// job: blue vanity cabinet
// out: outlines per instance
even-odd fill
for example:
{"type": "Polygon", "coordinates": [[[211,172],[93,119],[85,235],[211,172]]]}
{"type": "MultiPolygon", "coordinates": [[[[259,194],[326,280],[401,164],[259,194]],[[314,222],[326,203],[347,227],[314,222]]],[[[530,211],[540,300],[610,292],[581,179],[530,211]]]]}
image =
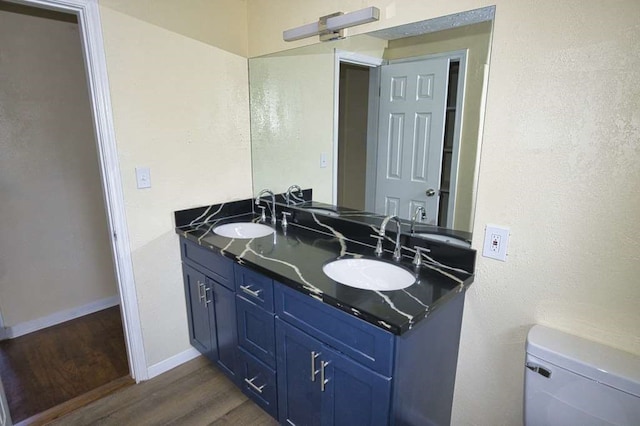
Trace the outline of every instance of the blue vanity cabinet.
{"type": "Polygon", "coordinates": [[[276,366],[275,325],[275,317],[273,305],[273,293],[274,283],[272,279],[236,264],[234,268],[236,291],[236,310],[238,329],[238,340],[241,365],[239,371],[239,376],[242,391],[275,418],[278,418],[278,400],[276,366]]]}
{"type": "Polygon", "coordinates": [[[280,319],[276,319],[276,334],[278,353],[278,384],[280,424],[308,425],[381,426],[388,424],[391,389],[391,380],[359,364],[301,330],[280,319]]]}
{"type": "Polygon", "coordinates": [[[321,354],[321,369],[324,364],[325,376],[325,397],[323,401],[323,419],[325,425],[347,426],[364,425],[371,426],[389,425],[391,386],[391,378],[383,376],[367,368],[336,351],[324,346],[326,356],[321,354]]]}
{"type": "Polygon", "coordinates": [[[240,347],[239,349],[240,359],[240,366],[238,373],[241,380],[241,390],[256,403],[274,418],[278,419],[276,375],[275,371],[260,361],[240,347]]]}
{"type": "Polygon", "coordinates": [[[273,280],[265,276],[240,265],[235,265],[234,271],[235,276],[238,330],[239,345],[252,355],[273,369],[276,367],[275,356],[274,311],[273,292],[274,284],[273,280]]]}
{"type": "Polygon", "coordinates": [[[392,334],[285,286],[277,284],[274,289],[276,313],[276,342],[280,420],[281,424],[358,425],[367,426],[388,425],[391,402],[391,379],[394,345],[394,338],[392,334]]]}
{"type": "MultiPolygon", "coordinates": [[[[331,300],[321,300],[265,276],[186,239],[181,237],[184,282],[191,344],[214,362],[254,401],[283,425],[405,426],[450,424],[465,291],[451,292],[444,301],[430,309],[427,318],[415,323],[409,330],[397,335],[331,305],[331,300]]],[[[380,297],[380,304],[388,303],[384,297],[380,297]]]]}
{"type": "Polygon", "coordinates": [[[463,307],[465,292],[452,294],[446,305],[431,312],[428,320],[422,321],[401,335],[396,335],[289,287],[275,283],[274,300],[276,319],[276,344],[280,424],[363,425],[381,425],[404,426],[450,424],[463,307]]]}
{"type": "Polygon", "coordinates": [[[319,363],[318,357],[322,352],[322,344],[318,340],[278,319],[276,323],[276,335],[278,351],[278,384],[280,424],[307,425],[312,426],[321,425],[322,399],[322,393],[320,388],[319,363]]]}
{"type": "Polygon", "coordinates": [[[238,382],[237,372],[239,367],[237,333],[236,308],[233,273],[233,262],[226,258],[185,239],[180,238],[181,246],[183,274],[186,300],[190,339],[192,345],[213,362],[217,363],[225,374],[234,381],[238,382]]]}
{"type": "Polygon", "coordinates": [[[274,314],[260,308],[239,294],[236,298],[238,329],[238,335],[239,345],[252,355],[273,369],[276,367],[275,356],[275,343],[274,314]]]}
{"type": "Polygon", "coordinates": [[[218,357],[217,350],[217,336],[212,331],[210,325],[210,311],[209,306],[205,303],[207,279],[204,274],[185,263],[182,266],[187,309],[187,313],[190,339],[192,345],[204,355],[208,357],[211,361],[216,362],[218,357]]]}
{"type": "Polygon", "coordinates": [[[217,335],[218,364],[227,374],[233,380],[237,381],[238,361],[238,348],[236,315],[235,292],[216,282],[212,282],[212,291],[211,298],[214,304],[214,308],[215,322],[211,324],[212,334],[217,335]]]}

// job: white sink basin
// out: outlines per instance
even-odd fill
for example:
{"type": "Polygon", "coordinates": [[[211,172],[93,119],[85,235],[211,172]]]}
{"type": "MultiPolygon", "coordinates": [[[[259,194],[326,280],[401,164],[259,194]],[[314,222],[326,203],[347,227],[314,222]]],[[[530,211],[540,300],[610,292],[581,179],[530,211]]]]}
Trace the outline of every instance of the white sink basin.
{"type": "Polygon", "coordinates": [[[437,241],[445,243],[462,247],[470,248],[471,244],[466,241],[449,236],[445,235],[429,233],[416,233],[415,236],[425,239],[437,241]]]}
{"type": "Polygon", "coordinates": [[[249,239],[267,236],[274,233],[274,229],[269,226],[261,224],[249,222],[238,222],[221,225],[213,229],[213,232],[218,235],[229,238],[242,239],[249,239]]]}
{"type": "Polygon", "coordinates": [[[386,262],[370,259],[342,259],[331,262],[327,264],[323,267],[323,272],[331,279],[345,285],[357,288],[371,290],[384,291],[399,290],[410,286],[415,283],[415,278],[413,274],[401,267],[386,262]]]}

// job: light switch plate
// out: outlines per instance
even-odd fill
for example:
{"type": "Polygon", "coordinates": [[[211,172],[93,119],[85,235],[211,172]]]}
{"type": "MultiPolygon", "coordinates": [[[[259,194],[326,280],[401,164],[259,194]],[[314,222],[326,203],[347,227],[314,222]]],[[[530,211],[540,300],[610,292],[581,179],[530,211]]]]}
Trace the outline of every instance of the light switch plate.
{"type": "Polygon", "coordinates": [[[136,180],[138,189],[149,188],[151,187],[150,176],[150,169],[147,167],[138,167],[135,169],[136,173],[136,180]]]}
{"type": "Polygon", "coordinates": [[[482,255],[484,256],[502,261],[506,261],[508,243],[509,239],[509,229],[501,226],[487,224],[485,231],[485,235],[482,255]]]}
{"type": "Polygon", "coordinates": [[[320,158],[320,167],[322,168],[326,168],[327,166],[327,153],[323,152],[322,151],[320,158]]]}

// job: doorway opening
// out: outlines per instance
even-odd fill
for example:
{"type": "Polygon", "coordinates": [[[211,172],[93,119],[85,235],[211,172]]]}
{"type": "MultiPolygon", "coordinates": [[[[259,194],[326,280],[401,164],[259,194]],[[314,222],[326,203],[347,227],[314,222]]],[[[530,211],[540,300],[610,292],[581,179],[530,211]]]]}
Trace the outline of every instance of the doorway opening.
{"type": "Polygon", "coordinates": [[[366,204],[367,132],[369,97],[370,68],[366,66],[341,62],[339,77],[339,105],[338,140],[337,205],[362,211],[366,210],[366,204]]]}
{"type": "Polygon", "coordinates": [[[14,421],[19,421],[122,377],[131,382],[127,353],[114,256],[111,250],[112,235],[108,221],[109,211],[106,205],[95,133],[91,98],[92,90],[88,85],[83,45],[86,41],[77,15],[0,1],[3,67],[0,73],[0,91],[5,109],[0,116],[0,141],[3,153],[0,170],[4,201],[0,208],[3,261],[1,286],[4,330],[10,339],[0,343],[0,371],[7,393],[14,421]]]}

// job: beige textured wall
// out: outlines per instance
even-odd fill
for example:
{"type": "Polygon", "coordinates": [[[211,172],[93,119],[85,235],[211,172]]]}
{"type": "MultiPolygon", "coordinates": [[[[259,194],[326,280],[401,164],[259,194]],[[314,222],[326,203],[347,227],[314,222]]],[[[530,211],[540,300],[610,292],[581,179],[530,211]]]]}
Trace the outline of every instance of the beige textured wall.
{"type": "Polygon", "coordinates": [[[99,0],[100,4],[113,10],[161,28],[202,42],[241,56],[247,56],[248,46],[247,11],[247,0],[103,0],[99,0]]]}
{"type": "Polygon", "coordinates": [[[597,1],[548,1],[500,0],[412,1],[372,0],[365,4],[357,0],[319,0],[300,2],[296,0],[251,0],[249,4],[249,49],[251,57],[294,46],[281,41],[281,30],[317,20],[319,16],[338,10],[349,11],[371,5],[381,8],[381,22],[357,28],[357,33],[495,4],[496,11],[473,245],[480,249],[486,222],[510,226],[511,234],[508,261],[504,263],[478,256],[476,283],[467,292],[452,424],[457,425],[513,425],[522,423],[522,390],[525,335],[531,325],[538,322],[640,354],[640,287],[637,280],[640,275],[640,167],[640,86],[640,56],[632,54],[640,39],[637,18],[640,14],[640,3],[635,0],[597,1]]]}
{"type": "Polygon", "coordinates": [[[21,13],[26,9],[5,4],[0,6],[0,124],[0,307],[6,327],[12,326],[117,295],[104,206],[78,27],[76,23],[21,13]]]}
{"type": "Polygon", "coordinates": [[[332,94],[334,80],[325,76],[333,76],[333,63],[329,58],[331,54],[324,51],[305,54],[303,62],[296,56],[286,56],[254,59],[250,62],[251,76],[251,131],[254,183],[254,194],[266,187],[277,193],[286,191],[290,185],[297,184],[303,188],[312,188],[315,200],[332,203],[332,172],[333,96],[326,96],[327,90],[332,94]],[[319,106],[328,113],[310,116],[304,112],[319,106]],[[321,153],[327,154],[328,164],[326,168],[320,168],[321,153]]]}
{"type": "MultiPolygon", "coordinates": [[[[148,365],[153,365],[189,348],[178,239],[174,231],[173,211],[182,209],[251,196],[251,183],[247,59],[173,29],[173,25],[161,26],[164,21],[173,23],[174,19],[188,27],[192,18],[194,27],[201,26],[211,12],[210,2],[191,2],[189,13],[148,7],[149,20],[140,9],[134,16],[111,8],[110,0],[101,2],[101,14],[117,145],[131,246],[136,288],[148,365]],[[150,167],[152,188],[143,190],[136,189],[134,169],[137,165],[150,167]]],[[[229,26],[246,25],[241,16],[245,6],[243,1],[227,3],[229,26]]]]}
{"type": "Polygon", "coordinates": [[[333,204],[333,165],[334,77],[335,58],[334,49],[359,52],[365,55],[381,58],[387,42],[373,37],[362,37],[354,43],[352,38],[328,44],[319,44],[296,50],[249,60],[251,103],[251,129],[254,193],[266,188],[283,193],[291,184],[297,184],[304,188],[312,188],[314,200],[333,204]],[[327,168],[320,168],[321,153],[327,153],[327,168]],[[307,113],[311,110],[319,112],[314,115],[307,113]]]}

